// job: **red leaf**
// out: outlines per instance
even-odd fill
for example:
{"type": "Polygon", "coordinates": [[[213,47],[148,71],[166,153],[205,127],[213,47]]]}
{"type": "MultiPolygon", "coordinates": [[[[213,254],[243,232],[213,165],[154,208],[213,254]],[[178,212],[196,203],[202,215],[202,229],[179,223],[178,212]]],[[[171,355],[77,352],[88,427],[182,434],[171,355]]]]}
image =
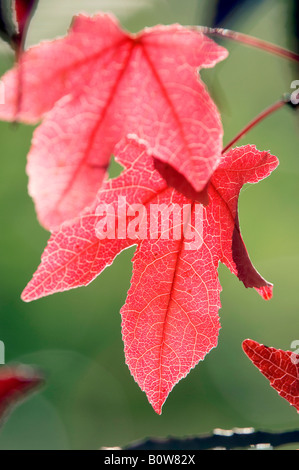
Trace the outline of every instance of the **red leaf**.
{"type": "Polygon", "coordinates": [[[43,383],[43,378],[30,367],[26,366],[10,367],[4,367],[0,368],[0,421],[6,415],[8,411],[20,401],[24,399],[30,393],[43,383]]]}
{"type": "MultiPolygon", "coordinates": [[[[52,228],[73,217],[92,202],[105,176],[113,148],[123,135],[133,132],[143,138],[154,151],[158,167],[163,174],[163,165],[169,166],[184,176],[196,193],[203,190],[219,162],[222,148],[222,128],[218,111],[208,94],[196,71],[203,67],[211,67],[226,57],[227,51],[200,33],[179,25],[161,26],[146,29],[137,34],[132,34],[122,31],[114,18],[105,14],[99,14],[92,18],[82,15],[76,17],[69,33],[65,38],[43,43],[27,51],[21,58],[23,95],[17,119],[34,124],[44,116],[43,124],[36,130],[28,160],[29,190],[35,202],[39,219],[45,227],[52,228]]],[[[17,68],[3,76],[6,93],[6,104],[0,107],[0,118],[14,120],[17,103],[17,68]]]]}
{"type": "Polygon", "coordinates": [[[95,207],[73,221],[54,232],[42,257],[42,263],[23,293],[23,300],[27,301],[89,283],[107,266],[122,249],[134,244],[138,245],[133,262],[133,275],[126,303],[121,311],[123,336],[127,363],[135,379],[147,395],[156,412],[160,413],[163,404],[174,385],[183,377],[217,344],[219,326],[218,311],[220,307],[220,287],[217,271],[219,261],[223,262],[249,287],[255,287],[264,298],[271,298],[272,286],[259,275],[252,265],[241,237],[237,217],[237,206],[240,189],[245,182],[254,183],[268,176],[278,163],[277,159],[266,152],[260,152],[253,146],[237,148],[227,153],[212,178],[208,191],[210,203],[206,208],[165,185],[165,181],[153,167],[152,156],[143,144],[132,137],[115,150],[116,158],[125,168],[120,177],[105,183],[98,195],[95,207]],[[165,214],[171,208],[191,207],[189,229],[196,232],[195,244],[191,245],[190,232],[186,231],[187,223],[178,223],[172,215],[173,227],[168,231],[159,217],[157,237],[151,224],[152,208],[164,203],[165,214]],[[116,216],[115,226],[105,215],[102,207],[108,207],[109,213],[116,216]],[[121,202],[130,211],[125,221],[122,214],[121,202]],[[241,258],[246,267],[241,272],[237,265],[241,258]],[[180,236],[174,235],[178,227],[180,236]],[[136,216],[139,207],[141,217],[136,216]],[[106,239],[103,228],[108,232],[106,239]]]}
{"type": "Polygon", "coordinates": [[[270,382],[270,385],[278,392],[280,396],[287,400],[290,404],[296,408],[299,414],[299,355],[292,352],[265,346],[250,339],[248,339],[243,342],[243,349],[246,354],[253,363],[270,382]]]}

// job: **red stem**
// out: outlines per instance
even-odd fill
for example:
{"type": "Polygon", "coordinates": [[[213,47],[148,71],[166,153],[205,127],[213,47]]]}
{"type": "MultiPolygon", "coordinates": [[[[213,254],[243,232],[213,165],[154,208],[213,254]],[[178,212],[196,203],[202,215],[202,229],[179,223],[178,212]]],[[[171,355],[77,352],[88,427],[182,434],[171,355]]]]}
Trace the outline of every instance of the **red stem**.
{"type": "Polygon", "coordinates": [[[290,102],[288,98],[283,98],[278,101],[263,111],[250,122],[244,129],[240,131],[236,137],[225,146],[225,147],[222,151],[222,153],[224,153],[229,149],[248,132],[260,122],[266,118],[268,116],[274,112],[290,102]]]}
{"type": "Polygon", "coordinates": [[[294,61],[299,62],[299,54],[289,50],[273,44],[263,40],[255,38],[251,36],[241,33],[226,29],[218,28],[212,28],[203,26],[199,26],[195,29],[203,33],[203,34],[216,36],[232,40],[246,45],[252,47],[254,47],[272,54],[294,61]]]}

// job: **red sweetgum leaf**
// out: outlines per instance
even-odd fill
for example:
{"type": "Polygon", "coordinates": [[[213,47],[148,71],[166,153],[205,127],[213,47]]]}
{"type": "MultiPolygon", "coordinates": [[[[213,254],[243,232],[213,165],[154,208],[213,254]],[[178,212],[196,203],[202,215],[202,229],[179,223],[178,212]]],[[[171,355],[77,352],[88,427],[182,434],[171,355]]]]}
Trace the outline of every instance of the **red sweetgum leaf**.
{"type": "Polygon", "coordinates": [[[270,385],[278,392],[280,396],[287,400],[290,404],[296,408],[299,414],[299,355],[294,352],[277,349],[273,347],[269,347],[247,338],[242,344],[244,352],[265,377],[270,381],[270,385]]]}
{"type": "Polygon", "coordinates": [[[47,228],[52,229],[67,220],[77,216],[79,212],[92,203],[106,175],[113,148],[122,137],[132,132],[144,139],[153,150],[159,167],[166,178],[169,172],[163,167],[172,168],[183,176],[199,197],[220,160],[222,147],[222,128],[219,113],[199,77],[198,70],[204,67],[212,67],[227,56],[227,51],[202,34],[177,24],[147,28],[137,34],[130,34],[122,30],[114,17],[106,14],[99,14],[93,17],[80,15],[75,18],[67,37],[49,42],[45,42],[26,51],[17,66],[3,77],[6,93],[6,103],[0,107],[0,119],[37,123],[43,117],[43,122],[35,132],[28,159],[29,191],[35,202],[39,220],[47,228]],[[17,77],[20,66],[22,70],[22,101],[18,107],[17,77]]]}
{"type": "Polygon", "coordinates": [[[26,398],[30,393],[38,388],[42,384],[44,380],[40,374],[28,366],[23,366],[19,365],[19,366],[10,367],[6,366],[0,368],[0,422],[4,418],[11,409],[22,400],[26,398]]]}
{"type": "Polygon", "coordinates": [[[121,250],[131,245],[138,245],[133,260],[133,274],[126,302],[121,311],[126,361],[137,383],[146,393],[150,402],[157,413],[161,413],[161,408],[173,386],[191,370],[217,343],[219,329],[220,287],[217,270],[220,261],[242,280],[246,287],[254,287],[265,298],[271,298],[273,286],[263,279],[253,267],[241,237],[237,216],[238,195],[243,184],[247,182],[255,183],[269,175],[278,164],[277,158],[266,152],[260,152],[253,146],[240,147],[228,152],[215,172],[208,188],[209,204],[204,207],[171,188],[154,168],[152,154],[144,144],[132,136],[115,149],[116,160],[126,168],[119,177],[105,182],[97,197],[95,205],[79,217],[61,227],[53,233],[43,255],[41,264],[23,293],[23,301],[29,301],[57,292],[88,284],[107,266],[111,264],[121,250]],[[162,217],[153,217],[158,227],[157,236],[153,236],[153,227],[151,223],[151,210],[158,204],[163,204],[164,215],[171,209],[189,207],[189,228],[197,235],[191,244],[190,232],[186,231],[186,219],[178,221],[173,214],[170,218],[173,225],[170,230],[163,225],[162,217]],[[245,267],[240,273],[236,257],[242,258],[245,267]],[[116,217],[115,224],[107,217],[108,212],[116,217]],[[122,213],[124,206],[128,212],[125,220],[122,213]],[[107,212],[103,212],[103,207],[108,207],[107,212]],[[179,227],[179,236],[175,231],[179,227]]]}

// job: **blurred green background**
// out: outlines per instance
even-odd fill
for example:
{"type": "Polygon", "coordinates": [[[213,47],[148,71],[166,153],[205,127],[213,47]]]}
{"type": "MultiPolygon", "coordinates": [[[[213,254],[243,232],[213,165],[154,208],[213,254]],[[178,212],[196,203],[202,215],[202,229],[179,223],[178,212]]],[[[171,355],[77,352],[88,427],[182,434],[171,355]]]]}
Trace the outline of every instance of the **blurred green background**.
{"type": "MultiPolygon", "coordinates": [[[[119,311],[125,300],[130,281],[132,249],[123,252],[107,270],[89,286],[27,304],[20,301],[20,294],[36,268],[49,235],[38,224],[31,198],[27,195],[26,158],[34,128],[0,123],[0,148],[1,160],[0,183],[0,338],[6,345],[6,363],[20,362],[37,365],[47,376],[46,387],[15,410],[0,433],[0,449],[95,449],[104,446],[121,446],[148,436],[189,436],[209,432],[214,429],[249,426],[268,431],[293,429],[299,426],[297,411],[278,395],[242,352],[241,343],[246,337],[282,349],[290,349],[292,341],[299,340],[298,315],[299,276],[298,213],[299,194],[298,113],[286,107],[270,117],[247,135],[240,143],[254,143],[261,150],[269,150],[280,159],[280,166],[268,179],[256,185],[248,185],[240,196],[240,218],[242,231],[248,250],[257,269],[275,285],[273,301],[264,302],[254,290],[247,289],[221,265],[219,272],[222,287],[220,316],[222,325],[218,345],[171,393],[160,416],[156,415],[130,374],[124,360],[119,311]]],[[[290,89],[291,82],[299,77],[299,70],[285,60],[228,41],[222,42],[230,51],[230,57],[214,69],[205,71],[202,75],[222,113],[226,144],[252,118],[290,89]]],[[[28,37],[28,45],[65,33],[74,13],[81,11],[94,12],[102,10],[114,12],[126,28],[133,31],[159,23],[211,24],[213,1],[184,0],[53,1],[41,0],[28,37]]],[[[290,38],[291,1],[268,0],[241,12],[239,16],[223,25],[290,48],[292,42],[290,38]]],[[[5,45],[0,45],[0,74],[13,64],[13,55],[5,45]]]]}

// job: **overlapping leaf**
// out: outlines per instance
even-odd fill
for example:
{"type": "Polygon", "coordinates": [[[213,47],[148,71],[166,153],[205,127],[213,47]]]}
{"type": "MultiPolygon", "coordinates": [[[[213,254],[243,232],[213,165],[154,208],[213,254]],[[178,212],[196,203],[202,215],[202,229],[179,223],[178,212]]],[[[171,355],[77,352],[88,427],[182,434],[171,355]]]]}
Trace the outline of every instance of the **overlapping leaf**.
{"type": "Polygon", "coordinates": [[[291,351],[286,351],[266,346],[250,339],[248,339],[243,342],[243,349],[246,354],[253,363],[270,382],[270,385],[278,392],[280,396],[287,400],[290,404],[296,408],[299,414],[299,355],[291,351]]]}
{"type": "Polygon", "coordinates": [[[259,152],[253,145],[237,148],[227,153],[212,178],[208,189],[209,205],[204,207],[171,188],[154,168],[152,154],[144,144],[132,136],[115,150],[117,159],[125,168],[120,177],[106,182],[98,194],[95,205],[83,214],[53,233],[42,257],[42,263],[23,293],[23,300],[30,301],[53,293],[88,284],[107,266],[111,264],[116,255],[124,248],[136,244],[137,248],[133,261],[133,275],[126,303],[121,311],[123,336],[127,363],[136,381],[147,394],[149,400],[156,412],[160,413],[163,404],[174,385],[183,377],[216,345],[219,329],[220,287],[217,271],[219,261],[225,264],[248,287],[254,287],[266,300],[272,296],[272,286],[259,275],[252,265],[241,237],[237,213],[238,195],[243,184],[247,182],[255,183],[269,175],[278,164],[277,159],[266,152],[259,152]],[[158,232],[153,234],[152,217],[152,207],[161,206],[173,224],[165,228],[162,217],[154,218],[158,232]],[[175,205],[181,209],[190,208],[188,221],[182,217],[179,224],[171,211],[175,205]],[[126,208],[126,219],[122,216],[126,208]],[[178,225],[181,233],[177,237],[178,225]]]}
{"type": "Polygon", "coordinates": [[[3,77],[6,93],[6,104],[0,107],[0,118],[35,123],[45,116],[41,126],[36,130],[28,159],[29,191],[35,202],[40,221],[46,228],[52,228],[75,216],[92,202],[107,171],[112,150],[121,137],[132,131],[145,140],[155,152],[158,166],[166,177],[171,169],[182,174],[199,197],[219,162],[222,146],[222,128],[218,112],[196,71],[203,67],[211,67],[226,57],[227,51],[199,32],[178,25],[149,27],[137,34],[130,34],[121,30],[115,19],[107,14],[99,14],[91,18],[83,15],[76,16],[68,35],[64,38],[42,44],[27,51],[16,68],[3,77]],[[20,105],[17,98],[17,68],[22,68],[22,100],[20,105]]]}

